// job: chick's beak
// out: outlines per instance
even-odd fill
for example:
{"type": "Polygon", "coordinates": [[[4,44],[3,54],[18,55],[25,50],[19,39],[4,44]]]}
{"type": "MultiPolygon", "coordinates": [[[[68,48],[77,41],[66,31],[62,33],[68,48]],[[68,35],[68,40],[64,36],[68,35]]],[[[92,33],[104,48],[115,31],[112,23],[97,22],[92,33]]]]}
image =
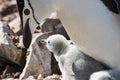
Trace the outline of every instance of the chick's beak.
{"type": "Polygon", "coordinates": [[[47,43],[45,39],[41,39],[40,41],[43,45],[47,45],[45,44],[47,43]]]}

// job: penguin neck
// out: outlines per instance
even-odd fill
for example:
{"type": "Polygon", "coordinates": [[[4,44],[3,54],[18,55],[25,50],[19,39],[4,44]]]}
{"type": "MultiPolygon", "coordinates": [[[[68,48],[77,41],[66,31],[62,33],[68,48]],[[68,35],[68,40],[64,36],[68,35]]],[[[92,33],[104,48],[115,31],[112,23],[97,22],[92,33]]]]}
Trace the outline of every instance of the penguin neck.
{"type": "Polygon", "coordinates": [[[65,52],[68,46],[68,44],[62,44],[62,46],[60,46],[60,47],[56,49],[55,54],[57,56],[62,56],[60,55],[67,53],[65,52]]]}
{"type": "Polygon", "coordinates": [[[65,50],[66,52],[66,47],[64,47],[58,51],[57,50],[54,54],[55,59],[59,62],[60,58],[60,56],[66,53],[65,50]]]}

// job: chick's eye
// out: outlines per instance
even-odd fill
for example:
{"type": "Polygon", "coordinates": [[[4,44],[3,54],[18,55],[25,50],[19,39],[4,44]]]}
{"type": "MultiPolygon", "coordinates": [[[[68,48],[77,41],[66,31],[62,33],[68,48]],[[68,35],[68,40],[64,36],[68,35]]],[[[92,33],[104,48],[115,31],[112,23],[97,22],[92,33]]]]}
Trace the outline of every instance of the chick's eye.
{"type": "Polygon", "coordinates": [[[51,41],[48,41],[48,45],[50,42],[51,41]]]}

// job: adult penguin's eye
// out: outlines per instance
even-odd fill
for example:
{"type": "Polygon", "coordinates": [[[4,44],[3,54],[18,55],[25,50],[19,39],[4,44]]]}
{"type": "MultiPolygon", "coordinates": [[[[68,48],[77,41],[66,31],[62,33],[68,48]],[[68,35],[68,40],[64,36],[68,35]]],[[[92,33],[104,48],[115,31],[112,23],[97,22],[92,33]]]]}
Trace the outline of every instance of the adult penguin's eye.
{"type": "Polygon", "coordinates": [[[30,14],[30,10],[26,8],[24,11],[25,16],[26,15],[29,15],[30,14]]]}

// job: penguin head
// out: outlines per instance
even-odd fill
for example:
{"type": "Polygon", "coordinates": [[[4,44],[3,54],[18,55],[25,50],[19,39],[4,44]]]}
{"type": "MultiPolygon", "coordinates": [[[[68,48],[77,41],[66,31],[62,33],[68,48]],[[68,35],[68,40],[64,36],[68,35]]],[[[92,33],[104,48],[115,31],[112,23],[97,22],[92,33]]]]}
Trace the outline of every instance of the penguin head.
{"type": "Polygon", "coordinates": [[[40,23],[46,19],[48,15],[49,16],[52,12],[51,7],[47,7],[50,6],[47,4],[52,2],[48,1],[50,2],[46,1],[48,2],[41,0],[34,1],[32,0],[24,0],[24,5],[22,13],[22,18],[20,19],[23,19],[22,26],[23,24],[23,43],[26,48],[29,48],[30,45],[32,40],[32,37],[37,27],[41,28],[40,27],[41,24],[40,23]]]}
{"type": "Polygon", "coordinates": [[[63,36],[59,34],[54,34],[56,35],[53,35],[49,37],[45,40],[42,41],[43,45],[44,43],[48,49],[52,52],[56,54],[57,52],[58,54],[62,51],[60,50],[64,50],[68,45],[70,45],[66,38],[63,36]]]}

